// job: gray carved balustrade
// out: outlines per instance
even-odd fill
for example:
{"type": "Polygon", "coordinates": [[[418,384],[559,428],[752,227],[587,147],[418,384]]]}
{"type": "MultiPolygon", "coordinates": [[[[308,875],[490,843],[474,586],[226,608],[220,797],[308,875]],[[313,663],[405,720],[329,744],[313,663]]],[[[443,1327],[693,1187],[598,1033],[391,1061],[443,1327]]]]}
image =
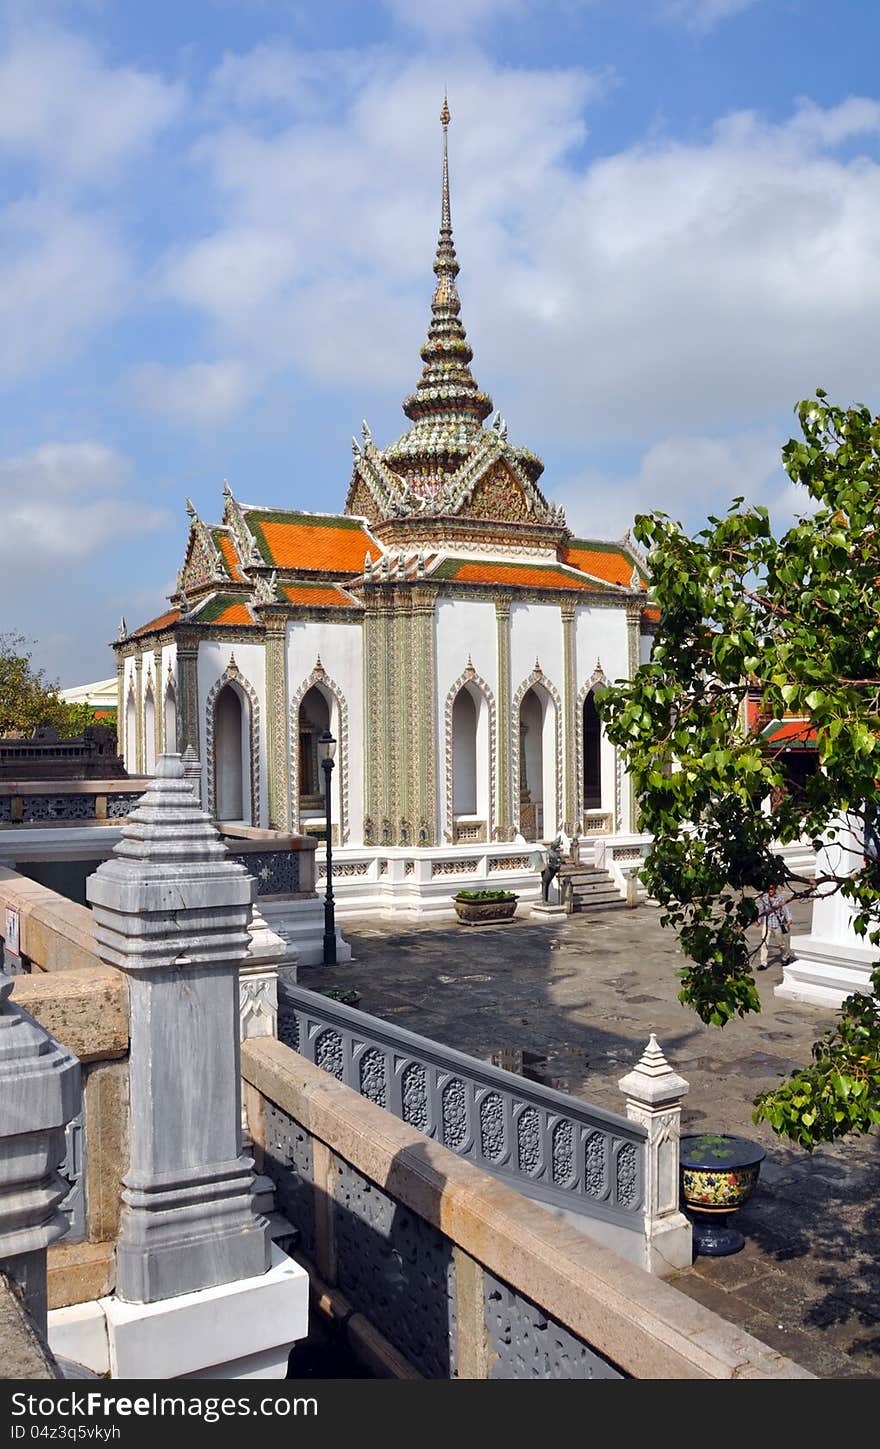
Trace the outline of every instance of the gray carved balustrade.
{"type": "Polygon", "coordinates": [[[591,1220],[645,1233],[644,1201],[646,1129],[638,1123],[526,1079],[300,987],[283,984],[279,1004],[279,1038],[289,1046],[363,1096],[534,1199],[591,1220]]]}

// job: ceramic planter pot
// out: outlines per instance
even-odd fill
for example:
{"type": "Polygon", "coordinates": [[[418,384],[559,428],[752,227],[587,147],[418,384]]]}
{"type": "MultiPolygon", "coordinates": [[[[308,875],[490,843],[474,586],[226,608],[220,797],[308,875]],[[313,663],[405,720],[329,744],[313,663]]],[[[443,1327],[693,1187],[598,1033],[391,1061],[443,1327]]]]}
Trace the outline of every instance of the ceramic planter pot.
{"type": "Polygon", "coordinates": [[[694,1249],[698,1253],[711,1256],[724,1256],[741,1250],[745,1241],[743,1234],[726,1223],[728,1216],[743,1206],[753,1193],[766,1152],[756,1142],[730,1134],[706,1132],[682,1137],[680,1144],[680,1180],[683,1203],[692,1220],[694,1249]]]}
{"type": "Polygon", "coordinates": [[[459,920],[470,925],[480,925],[508,921],[514,917],[518,901],[517,895],[506,899],[497,900],[477,899],[461,899],[455,896],[453,903],[459,920]]]}

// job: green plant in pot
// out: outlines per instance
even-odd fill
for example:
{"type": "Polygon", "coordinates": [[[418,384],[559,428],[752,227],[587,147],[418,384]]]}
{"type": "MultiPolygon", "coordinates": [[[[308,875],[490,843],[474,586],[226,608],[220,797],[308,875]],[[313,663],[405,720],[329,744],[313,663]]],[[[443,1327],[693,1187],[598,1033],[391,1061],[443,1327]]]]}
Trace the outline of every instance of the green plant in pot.
{"type": "Polygon", "coordinates": [[[454,907],[459,920],[469,925],[480,924],[489,924],[511,920],[514,916],[519,896],[514,893],[502,890],[462,890],[457,893],[453,900],[454,907]]]}
{"type": "Polygon", "coordinates": [[[741,1232],[727,1224],[729,1214],[741,1208],[753,1193],[766,1152],[755,1142],[732,1134],[705,1132],[681,1137],[680,1146],[680,1178],[682,1199],[693,1221],[693,1239],[695,1252],[709,1256],[725,1256],[741,1250],[745,1241],[741,1232]]]}

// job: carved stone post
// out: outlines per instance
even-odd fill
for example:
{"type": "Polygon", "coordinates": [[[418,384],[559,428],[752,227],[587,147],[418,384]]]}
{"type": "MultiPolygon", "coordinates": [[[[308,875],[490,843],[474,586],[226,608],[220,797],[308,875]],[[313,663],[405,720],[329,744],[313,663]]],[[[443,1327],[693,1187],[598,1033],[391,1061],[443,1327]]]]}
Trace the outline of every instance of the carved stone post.
{"type": "Polygon", "coordinates": [[[184,777],[193,789],[198,802],[203,804],[202,797],[202,778],[201,763],[195,750],[192,746],[188,745],[181,755],[184,772],[184,777]]]}
{"type": "Polygon", "coordinates": [[[130,983],[130,1032],[131,1157],[123,1188],[123,1207],[117,1255],[117,1296],[128,1303],[148,1303],[264,1274],[270,1263],[266,1220],[253,1211],[253,1163],[240,1149],[239,1000],[238,970],[250,946],[249,926],[255,883],[242,866],[229,859],[225,845],[185,779],[180,756],[164,754],[157,763],[155,777],[126,824],[113,856],[87,881],[87,895],[94,911],[96,948],[103,960],[124,972],[130,983]]]}
{"type": "Polygon", "coordinates": [[[70,1186],[57,1173],[65,1154],[65,1128],[81,1108],[80,1063],[10,998],[14,980],[0,970],[0,1267],[21,1285],[29,1311],[45,1339],[46,1330],[46,1248],[68,1230],[68,1220],[58,1209],[70,1186]]]}
{"type": "Polygon", "coordinates": [[[647,1128],[645,1168],[645,1222],[647,1242],[647,1268],[658,1275],[691,1265],[692,1260],[691,1224],[679,1210],[679,1152],[681,1101],[689,1090],[689,1083],[672,1070],[652,1032],[647,1048],[635,1068],[618,1082],[619,1089],[626,1094],[626,1116],[647,1128]]]}

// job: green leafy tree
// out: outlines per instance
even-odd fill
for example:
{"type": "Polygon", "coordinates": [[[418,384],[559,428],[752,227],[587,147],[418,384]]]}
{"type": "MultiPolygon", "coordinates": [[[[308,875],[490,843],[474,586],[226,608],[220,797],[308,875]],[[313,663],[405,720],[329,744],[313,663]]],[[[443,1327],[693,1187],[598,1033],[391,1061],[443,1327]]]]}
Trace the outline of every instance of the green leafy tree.
{"type": "Polygon", "coordinates": [[[0,736],[13,733],[29,736],[41,725],[48,725],[56,729],[62,738],[78,736],[94,719],[89,705],[67,703],[57,694],[58,684],[46,680],[44,670],[34,668],[25,637],[12,633],[0,634],[0,736]]]}
{"type": "MultiPolygon", "coordinates": [[[[634,535],[650,552],[651,588],[662,617],[652,656],[630,683],[608,690],[599,703],[609,738],[622,749],[640,802],[640,827],[654,836],[642,877],[662,909],[662,923],[677,928],[686,963],[679,997],[707,1023],[723,1026],[736,1016],[760,1010],[747,928],[758,920],[758,896],[774,883],[795,900],[838,890],[853,906],[855,932],[880,943],[880,872],[874,824],[880,766],[880,426],[865,407],[838,408],[820,391],[797,407],[803,438],[787,442],[782,453],[785,469],[812,501],[787,532],[775,539],[766,509],[735,500],[725,517],[712,517],[694,538],[662,512],[638,517],[634,535]],[[748,726],[745,702],[750,685],[758,690],[765,712],[808,716],[815,734],[820,767],[800,789],[786,789],[780,760],[759,740],[761,722],[748,726]],[[794,874],[774,850],[774,842],[833,839],[843,816],[860,821],[866,844],[847,875],[824,871],[814,881],[794,874]],[[772,817],[762,805],[769,795],[777,801],[772,817]]],[[[880,1122],[880,968],[871,977],[874,995],[859,992],[846,999],[834,1028],[814,1044],[811,1063],[756,1099],[755,1116],[808,1149],[880,1122]]]]}

